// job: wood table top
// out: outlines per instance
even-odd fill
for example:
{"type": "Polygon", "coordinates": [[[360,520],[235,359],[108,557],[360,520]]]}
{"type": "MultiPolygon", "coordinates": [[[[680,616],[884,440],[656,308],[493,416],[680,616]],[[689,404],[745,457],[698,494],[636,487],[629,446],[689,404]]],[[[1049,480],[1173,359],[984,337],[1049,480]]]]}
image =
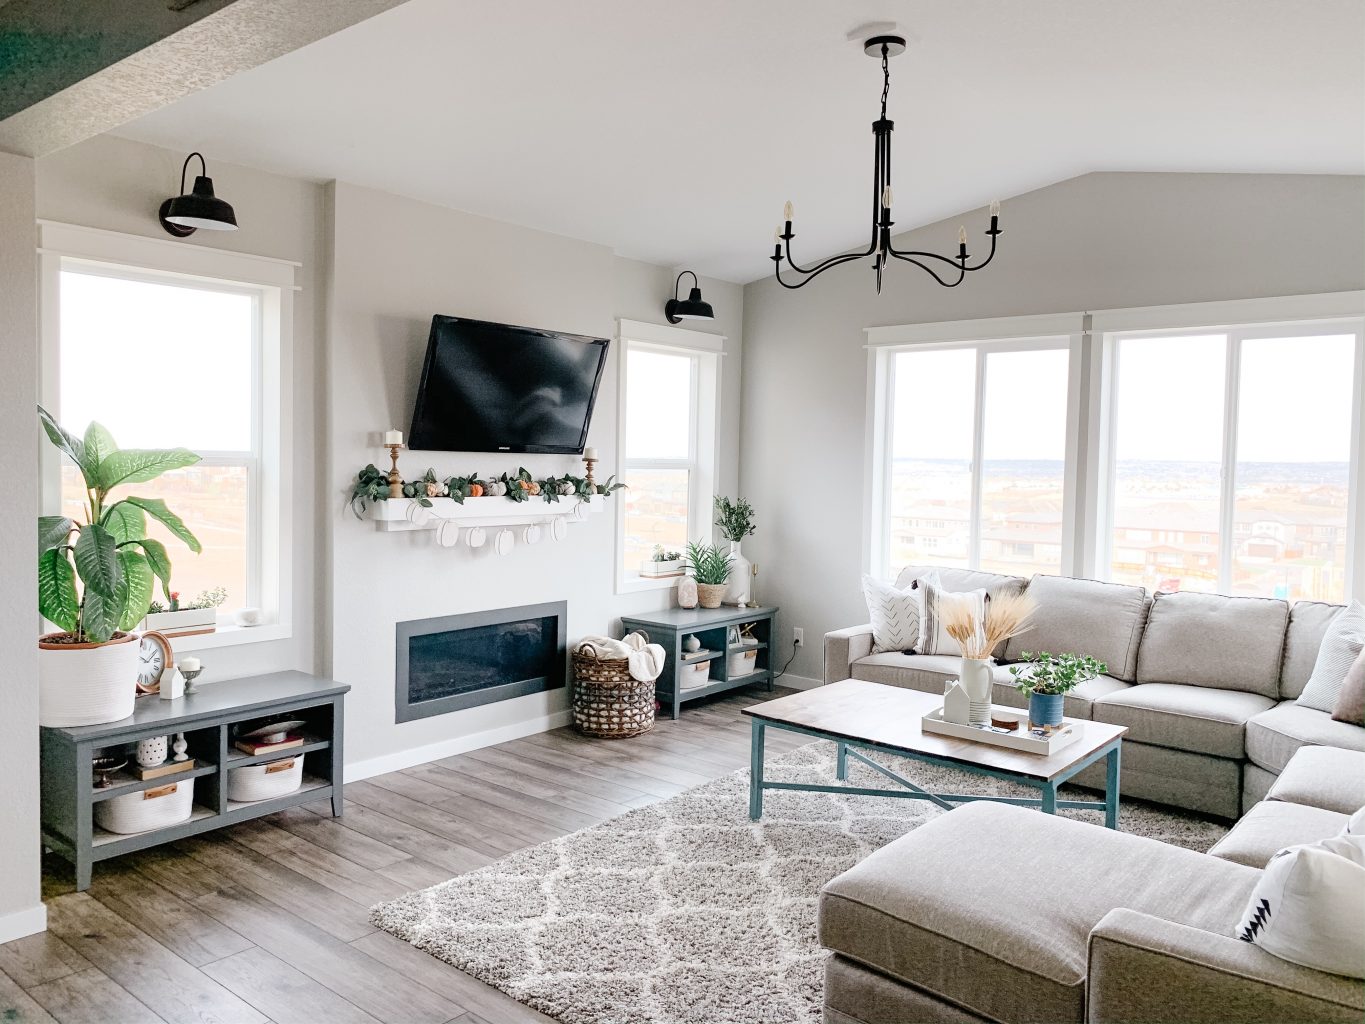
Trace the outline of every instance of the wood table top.
{"type": "Polygon", "coordinates": [[[847,679],[745,708],[743,714],[767,722],[797,726],[838,739],[868,743],[910,754],[923,754],[960,763],[1041,779],[1051,779],[1126,733],[1127,727],[1069,718],[1081,736],[1052,755],[1047,756],[921,731],[921,717],[942,707],[943,696],[868,681],[847,679]]]}

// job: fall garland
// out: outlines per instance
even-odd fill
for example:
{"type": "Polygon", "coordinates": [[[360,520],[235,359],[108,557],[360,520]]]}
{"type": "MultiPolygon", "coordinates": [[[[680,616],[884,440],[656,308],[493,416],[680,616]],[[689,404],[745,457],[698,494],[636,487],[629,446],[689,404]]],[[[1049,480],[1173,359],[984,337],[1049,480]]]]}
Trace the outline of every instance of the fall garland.
{"type": "MultiPolygon", "coordinates": [[[[484,497],[502,497],[514,502],[526,502],[537,496],[548,502],[557,502],[563,497],[590,501],[595,496],[608,496],[627,486],[611,477],[603,484],[589,483],[587,479],[566,474],[537,480],[524,468],[519,468],[516,474],[487,477],[476,475],[452,476],[440,481],[432,468],[416,481],[404,481],[402,485],[403,497],[414,500],[424,507],[431,507],[431,498],[448,497],[460,504],[467,498],[484,497]]],[[[369,502],[387,500],[390,496],[390,486],[387,475],[372,464],[359,471],[351,490],[349,503],[357,518],[362,518],[369,502]]]]}

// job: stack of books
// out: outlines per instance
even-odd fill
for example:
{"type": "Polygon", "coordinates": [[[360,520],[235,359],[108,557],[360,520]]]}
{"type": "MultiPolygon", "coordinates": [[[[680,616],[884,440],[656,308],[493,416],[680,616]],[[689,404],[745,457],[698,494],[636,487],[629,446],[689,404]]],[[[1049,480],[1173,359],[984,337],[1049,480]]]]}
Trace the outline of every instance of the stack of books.
{"type": "Polygon", "coordinates": [[[246,739],[240,739],[234,742],[236,749],[252,756],[280,751],[302,746],[305,742],[305,737],[289,733],[286,738],[277,742],[267,743],[259,743],[246,739]]]}

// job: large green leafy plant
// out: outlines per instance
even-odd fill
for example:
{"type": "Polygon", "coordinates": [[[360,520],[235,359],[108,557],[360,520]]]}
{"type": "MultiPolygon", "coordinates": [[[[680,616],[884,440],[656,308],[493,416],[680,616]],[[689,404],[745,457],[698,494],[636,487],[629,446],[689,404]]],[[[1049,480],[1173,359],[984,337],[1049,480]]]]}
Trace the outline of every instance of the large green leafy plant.
{"type": "Polygon", "coordinates": [[[74,642],[105,643],[120,631],[133,628],[148,612],[157,579],[168,593],[172,567],[164,544],[147,536],[147,517],[153,517],[197,554],[202,550],[199,541],[161,499],[128,496],[111,501],[110,493],[118,487],[151,481],[164,473],[195,464],[200,456],[184,448],[165,450],[136,449],[120,450],[107,429],[92,421],[81,439],[64,430],[47,411],[39,407],[39,418],[52,444],[68,456],[80,470],[87,490],[84,522],[63,516],[39,517],[39,607],[43,616],[68,633],[74,642]]]}
{"type": "Polygon", "coordinates": [[[717,546],[690,541],[687,546],[687,562],[697,583],[703,585],[722,585],[727,582],[733,558],[722,552],[717,546]]]}

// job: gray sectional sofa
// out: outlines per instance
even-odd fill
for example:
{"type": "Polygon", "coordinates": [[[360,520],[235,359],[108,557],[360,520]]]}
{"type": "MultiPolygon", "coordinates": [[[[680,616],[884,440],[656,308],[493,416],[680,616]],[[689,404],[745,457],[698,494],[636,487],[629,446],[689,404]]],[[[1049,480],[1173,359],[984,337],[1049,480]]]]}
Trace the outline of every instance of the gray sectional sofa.
{"type": "MultiPolygon", "coordinates": [[[[1312,671],[1324,633],[1341,605],[1183,592],[1149,595],[1144,588],[1057,576],[1016,577],[935,567],[945,590],[958,592],[984,588],[993,593],[1026,587],[1039,603],[1032,630],[1011,640],[998,652],[994,701],[1007,706],[1025,706],[1005,665],[1031,650],[1087,654],[1107,662],[1110,673],[1083,684],[1065,699],[1065,715],[1126,726],[1121,787],[1124,796],[1145,799],[1232,819],[1263,798],[1298,749],[1315,745],[1365,751],[1365,728],[1332,720],[1328,714],[1294,704],[1312,671]]],[[[959,669],[958,657],[874,651],[870,624],[830,632],[825,639],[825,682],[854,677],[938,694],[959,669]]],[[[1079,784],[1103,788],[1102,765],[1076,777],[1079,784]]],[[[897,582],[904,587],[931,567],[908,567],[897,582]]]]}
{"type": "Polygon", "coordinates": [[[1365,753],[1307,746],[1293,756],[1269,792],[1207,855],[1093,825],[1002,804],[972,803],[946,813],[881,849],[827,884],[819,900],[819,939],[834,955],[827,961],[824,1024],[911,1024],[915,1022],[1085,1022],[1089,1024],[1349,1022],[1365,1021],[1365,983],[1284,961],[1233,934],[1268,858],[1285,846],[1340,834],[1351,812],[1365,804],[1365,753]]]}

